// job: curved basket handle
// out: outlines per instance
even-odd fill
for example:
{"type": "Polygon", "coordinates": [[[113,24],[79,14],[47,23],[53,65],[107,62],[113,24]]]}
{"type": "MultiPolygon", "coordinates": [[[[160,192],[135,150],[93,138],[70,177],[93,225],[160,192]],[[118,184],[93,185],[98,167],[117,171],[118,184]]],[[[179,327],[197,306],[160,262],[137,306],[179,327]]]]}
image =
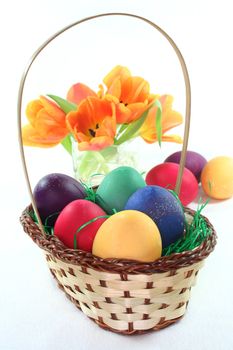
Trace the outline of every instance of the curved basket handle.
{"type": "Polygon", "coordinates": [[[27,65],[22,76],[19,88],[18,97],[17,113],[18,117],[18,124],[19,144],[23,167],[27,184],[28,189],[31,199],[32,205],[38,219],[39,226],[43,234],[46,236],[43,227],[37,207],[34,199],[32,190],[27,169],[23,145],[21,128],[22,130],[21,119],[22,100],[25,82],[30,69],[33,63],[42,50],[51,42],[57,37],[71,28],[76,26],[84,22],[101,17],[112,16],[126,16],[135,18],[143,21],[147,23],[153,27],[157,30],[166,38],[173,48],[179,60],[182,70],[185,83],[186,103],[185,120],[185,124],[183,142],[182,150],[175,190],[177,194],[179,194],[181,185],[182,178],[186,157],[190,125],[191,103],[191,92],[189,76],[187,68],[183,57],[180,51],[175,43],[167,33],[157,25],[151,21],[143,17],[137,15],[126,13],[104,13],[102,14],[94,15],[75,22],[67,26],[53,35],[40,46],[33,55],[27,65]]]}

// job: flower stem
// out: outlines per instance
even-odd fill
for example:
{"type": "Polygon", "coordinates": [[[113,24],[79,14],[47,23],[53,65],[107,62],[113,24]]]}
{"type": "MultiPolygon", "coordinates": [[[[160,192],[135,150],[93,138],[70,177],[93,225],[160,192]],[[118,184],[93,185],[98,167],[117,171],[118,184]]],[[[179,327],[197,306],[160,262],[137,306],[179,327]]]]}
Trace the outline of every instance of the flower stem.
{"type": "Polygon", "coordinates": [[[72,136],[73,135],[69,134],[61,141],[61,144],[72,157],[72,142],[71,140],[72,136]]]}

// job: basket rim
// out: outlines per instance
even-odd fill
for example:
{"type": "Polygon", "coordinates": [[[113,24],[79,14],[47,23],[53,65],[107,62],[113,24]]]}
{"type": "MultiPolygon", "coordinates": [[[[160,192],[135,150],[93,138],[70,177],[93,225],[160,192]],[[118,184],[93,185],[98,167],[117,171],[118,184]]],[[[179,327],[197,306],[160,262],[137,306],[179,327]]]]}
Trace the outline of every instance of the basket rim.
{"type": "MultiPolygon", "coordinates": [[[[78,265],[84,268],[91,268],[100,271],[114,273],[119,273],[127,279],[127,274],[147,274],[167,272],[188,266],[203,260],[214,250],[217,240],[217,235],[213,226],[205,216],[201,215],[202,218],[206,221],[207,225],[213,232],[198,246],[192,250],[179,253],[174,253],[168,256],[163,256],[159,259],[153,262],[148,263],[135,261],[136,260],[117,259],[113,258],[103,259],[93,255],[92,253],[68,248],[55,236],[51,236],[45,237],[37,224],[34,222],[29,213],[33,210],[32,205],[29,205],[23,212],[20,218],[20,221],[24,230],[40,248],[49,253],[55,258],[69,264],[78,265]]],[[[195,211],[185,206],[184,211],[191,216],[195,215],[195,211]]]]}

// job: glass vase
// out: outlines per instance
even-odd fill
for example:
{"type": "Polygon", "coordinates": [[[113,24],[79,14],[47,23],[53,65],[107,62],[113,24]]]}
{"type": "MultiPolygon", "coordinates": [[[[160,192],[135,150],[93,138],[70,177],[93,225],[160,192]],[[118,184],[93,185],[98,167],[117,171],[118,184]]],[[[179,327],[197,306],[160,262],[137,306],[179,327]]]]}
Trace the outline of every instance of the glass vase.
{"type": "Polygon", "coordinates": [[[72,138],[72,155],[73,167],[74,175],[76,179],[88,184],[94,186],[98,185],[106,174],[120,166],[130,166],[134,168],[140,172],[143,172],[143,168],[140,164],[136,144],[131,141],[126,142],[120,145],[113,145],[106,148],[100,151],[78,151],[78,143],[72,138]]]}

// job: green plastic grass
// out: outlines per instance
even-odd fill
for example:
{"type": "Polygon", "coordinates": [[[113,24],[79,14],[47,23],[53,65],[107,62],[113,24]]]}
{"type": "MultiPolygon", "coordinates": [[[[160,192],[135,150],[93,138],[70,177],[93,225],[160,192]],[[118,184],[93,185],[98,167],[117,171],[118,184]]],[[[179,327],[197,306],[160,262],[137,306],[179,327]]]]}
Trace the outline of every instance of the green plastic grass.
{"type": "MultiPolygon", "coordinates": [[[[211,228],[209,228],[204,218],[201,214],[206,205],[207,205],[208,201],[206,203],[202,204],[199,203],[196,211],[190,223],[186,218],[184,236],[178,240],[162,250],[162,256],[168,256],[174,253],[179,253],[192,250],[199,246],[212,232],[211,228]]],[[[59,213],[55,213],[46,218],[45,223],[43,227],[46,234],[50,236],[54,234],[53,227],[47,224],[48,220],[53,216],[59,213]]],[[[86,199],[90,200],[95,201],[95,194],[93,190],[90,190],[89,193],[87,191],[87,197],[86,199]]],[[[34,211],[32,211],[29,213],[34,222],[38,223],[38,221],[34,211]]],[[[80,227],[77,231],[77,233],[83,228],[87,226],[91,222],[95,221],[96,217],[95,219],[91,220],[80,227]]],[[[76,249],[76,234],[74,240],[74,246],[76,249]]],[[[107,214],[105,218],[109,217],[107,214]]]]}
{"type": "Polygon", "coordinates": [[[186,219],[185,225],[185,229],[184,236],[178,240],[167,247],[163,249],[162,254],[163,256],[167,256],[173,253],[179,253],[192,250],[199,246],[212,232],[211,228],[209,228],[204,217],[202,217],[201,213],[208,202],[199,205],[190,223],[188,223],[186,219]]]}

